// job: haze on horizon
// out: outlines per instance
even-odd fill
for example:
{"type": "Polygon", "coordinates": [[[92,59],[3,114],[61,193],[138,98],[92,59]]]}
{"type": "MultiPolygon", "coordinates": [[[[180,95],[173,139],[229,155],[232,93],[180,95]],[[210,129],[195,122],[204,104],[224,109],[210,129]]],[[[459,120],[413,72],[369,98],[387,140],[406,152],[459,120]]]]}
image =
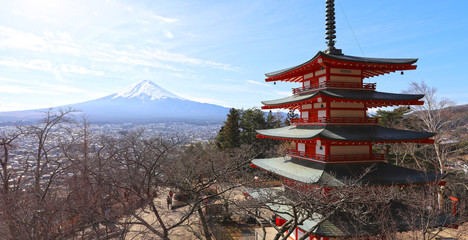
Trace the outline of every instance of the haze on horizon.
{"type": "MultiPolygon", "coordinates": [[[[183,98],[230,107],[247,108],[261,105],[260,101],[291,95],[291,88],[299,84],[265,83],[263,74],[296,65],[306,61],[325,48],[325,0],[275,1],[134,1],[113,0],[101,1],[41,0],[3,1],[0,15],[0,111],[8,111],[44,108],[83,102],[109,95],[142,80],[150,80],[167,90],[183,98]]],[[[468,2],[459,0],[445,2],[389,0],[380,1],[359,0],[355,1],[336,1],[337,27],[337,45],[346,55],[398,58],[419,58],[417,70],[366,80],[377,83],[377,91],[400,92],[408,87],[410,81],[423,81],[439,90],[439,96],[450,98],[460,104],[468,103],[466,65],[468,34],[464,29],[468,24],[468,18],[465,13],[468,2]]]]}

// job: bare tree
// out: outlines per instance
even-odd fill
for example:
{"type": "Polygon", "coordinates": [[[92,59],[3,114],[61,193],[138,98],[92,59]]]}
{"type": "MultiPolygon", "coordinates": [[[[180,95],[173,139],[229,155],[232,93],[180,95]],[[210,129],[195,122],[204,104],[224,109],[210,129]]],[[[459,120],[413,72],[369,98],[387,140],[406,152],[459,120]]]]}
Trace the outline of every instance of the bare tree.
{"type": "MultiPolygon", "coordinates": [[[[451,101],[437,96],[437,89],[428,86],[428,85],[421,81],[422,82],[411,82],[409,89],[404,92],[407,93],[411,93],[424,94],[424,105],[416,105],[411,107],[413,111],[412,113],[416,118],[420,120],[422,124],[415,124],[414,128],[430,132],[436,133],[432,147],[429,151],[424,151],[424,160],[432,163],[436,171],[442,174],[446,172],[445,164],[449,155],[454,152],[448,143],[454,140],[454,136],[451,131],[452,130],[447,128],[455,118],[449,108],[455,104],[451,101]]],[[[439,192],[439,209],[443,209],[443,194],[445,186],[441,186],[439,192]]],[[[417,159],[417,156],[413,154],[413,158],[417,159]]],[[[420,160],[416,160],[418,163],[420,160]]]]}
{"type": "MultiPolygon", "coordinates": [[[[337,238],[363,239],[385,237],[385,239],[396,239],[398,231],[421,231],[428,236],[437,236],[439,227],[452,223],[454,219],[429,209],[435,209],[437,199],[433,193],[434,187],[418,186],[365,186],[354,180],[350,180],[342,187],[329,187],[297,183],[286,188],[278,187],[268,188],[264,185],[250,188],[247,192],[254,198],[248,198],[243,202],[238,203],[239,209],[249,213],[261,223],[267,221],[276,231],[274,239],[287,240],[296,228],[300,227],[304,230],[298,239],[306,239],[320,228],[336,229],[337,238]],[[273,213],[283,219],[280,225],[276,225],[271,215],[273,213]]],[[[266,176],[261,176],[260,183],[267,183],[271,180],[266,176]]],[[[264,240],[266,236],[266,226],[262,226],[264,240]]]]}
{"type": "Polygon", "coordinates": [[[10,187],[10,182],[12,174],[10,170],[9,171],[10,156],[10,152],[11,150],[14,146],[14,142],[17,138],[21,136],[20,132],[7,133],[3,132],[0,141],[0,164],[2,168],[2,171],[0,172],[0,176],[2,183],[3,187],[2,188],[2,193],[4,194],[8,194],[10,187]]]}
{"type": "Polygon", "coordinates": [[[183,227],[200,230],[201,236],[206,239],[211,239],[209,225],[210,217],[207,213],[212,205],[217,204],[223,195],[243,185],[242,173],[250,160],[251,152],[245,148],[224,152],[220,151],[214,144],[181,145],[180,139],[164,137],[144,138],[144,131],[130,132],[122,138],[108,138],[102,142],[102,148],[99,152],[98,159],[100,166],[95,168],[95,175],[100,177],[103,185],[108,187],[109,202],[113,202],[111,210],[115,212],[117,208],[121,208],[120,214],[110,221],[124,229],[130,229],[126,234],[145,236],[157,236],[163,239],[169,239],[171,230],[183,227]],[[167,210],[165,202],[160,202],[170,190],[174,192],[174,204],[178,203],[175,211],[167,210]]]}
{"type": "Polygon", "coordinates": [[[450,151],[449,148],[444,147],[444,143],[453,140],[449,131],[446,127],[454,120],[450,110],[448,108],[454,105],[453,101],[443,98],[439,98],[437,95],[437,89],[430,87],[423,82],[411,82],[409,89],[405,91],[407,93],[424,94],[424,105],[416,105],[411,107],[413,111],[412,114],[423,123],[421,124],[417,124],[416,128],[429,132],[438,133],[434,138],[433,148],[435,154],[434,158],[427,160],[434,162],[437,170],[441,174],[445,173],[445,162],[450,151]]]}
{"type": "Polygon", "coordinates": [[[190,210],[195,210],[198,214],[205,239],[211,239],[208,227],[210,219],[208,212],[216,206],[224,208],[223,218],[229,218],[229,203],[236,194],[232,192],[239,192],[238,189],[248,183],[253,181],[246,169],[254,153],[251,147],[244,145],[238,148],[227,151],[220,151],[212,144],[196,144],[187,148],[180,154],[178,158],[169,165],[165,166],[164,172],[171,176],[168,180],[169,185],[177,190],[190,196],[185,202],[190,210]]]}
{"type": "Polygon", "coordinates": [[[14,173],[3,172],[2,220],[9,226],[9,234],[4,238],[9,239],[30,239],[53,238],[60,236],[59,225],[67,216],[63,211],[64,201],[61,183],[64,178],[62,167],[64,163],[59,146],[61,142],[66,142],[67,138],[66,126],[72,121],[70,117],[71,109],[57,111],[51,110],[44,113],[45,118],[35,125],[27,126],[17,126],[18,132],[13,134],[9,139],[4,138],[2,142],[5,151],[2,166],[8,169],[9,165],[8,152],[13,140],[18,140],[16,144],[24,149],[19,169],[15,169],[14,173]],[[15,188],[13,189],[7,184],[13,173],[15,188]]]}

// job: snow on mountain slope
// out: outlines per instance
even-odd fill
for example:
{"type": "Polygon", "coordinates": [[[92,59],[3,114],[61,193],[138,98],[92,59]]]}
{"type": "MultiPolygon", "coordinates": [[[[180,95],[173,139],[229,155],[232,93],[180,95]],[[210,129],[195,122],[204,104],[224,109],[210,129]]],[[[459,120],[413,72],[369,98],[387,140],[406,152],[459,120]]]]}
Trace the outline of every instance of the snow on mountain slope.
{"type": "Polygon", "coordinates": [[[143,80],[123,90],[109,96],[113,99],[121,97],[124,98],[138,98],[142,100],[150,100],[152,101],[158,99],[173,98],[177,99],[186,100],[162,88],[156,84],[148,80],[143,80]]]}

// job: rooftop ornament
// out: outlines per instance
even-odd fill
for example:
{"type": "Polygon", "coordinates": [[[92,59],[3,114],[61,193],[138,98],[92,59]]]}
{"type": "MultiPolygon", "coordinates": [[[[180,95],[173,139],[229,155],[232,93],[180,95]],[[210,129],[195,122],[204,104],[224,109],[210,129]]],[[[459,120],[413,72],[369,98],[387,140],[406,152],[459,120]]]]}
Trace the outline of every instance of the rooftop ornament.
{"type": "Polygon", "coordinates": [[[326,3],[326,35],[325,39],[327,40],[327,45],[328,47],[324,52],[328,54],[339,55],[343,55],[341,49],[336,49],[335,46],[336,41],[334,40],[336,37],[335,32],[336,34],[335,17],[335,7],[334,0],[327,0],[326,3]]]}

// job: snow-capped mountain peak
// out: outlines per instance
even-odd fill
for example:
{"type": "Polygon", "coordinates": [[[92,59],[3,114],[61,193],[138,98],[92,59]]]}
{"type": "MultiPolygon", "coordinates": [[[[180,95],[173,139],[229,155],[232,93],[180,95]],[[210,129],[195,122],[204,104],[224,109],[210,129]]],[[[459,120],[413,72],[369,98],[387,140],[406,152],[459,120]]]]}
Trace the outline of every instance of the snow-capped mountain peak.
{"type": "Polygon", "coordinates": [[[148,80],[143,80],[138,82],[131,86],[119,92],[115,93],[112,99],[119,98],[119,97],[126,98],[138,98],[144,100],[152,100],[170,98],[185,100],[185,99],[178,96],[162,88],[153,82],[148,80]]]}
{"type": "MultiPolygon", "coordinates": [[[[155,122],[184,121],[220,122],[225,119],[229,109],[218,105],[197,102],[182,98],[162,88],[150,81],[145,80],[139,82],[128,88],[116,93],[108,95],[104,97],[88,101],[71,105],[59,107],[60,108],[71,108],[82,112],[88,116],[95,122],[123,122],[127,123],[134,122],[140,122],[144,123],[155,122]]],[[[0,121],[23,121],[30,116],[33,118],[38,118],[38,110],[29,110],[4,114],[0,113],[0,121]]],[[[49,109],[41,109],[41,111],[46,111],[49,109]]]]}

